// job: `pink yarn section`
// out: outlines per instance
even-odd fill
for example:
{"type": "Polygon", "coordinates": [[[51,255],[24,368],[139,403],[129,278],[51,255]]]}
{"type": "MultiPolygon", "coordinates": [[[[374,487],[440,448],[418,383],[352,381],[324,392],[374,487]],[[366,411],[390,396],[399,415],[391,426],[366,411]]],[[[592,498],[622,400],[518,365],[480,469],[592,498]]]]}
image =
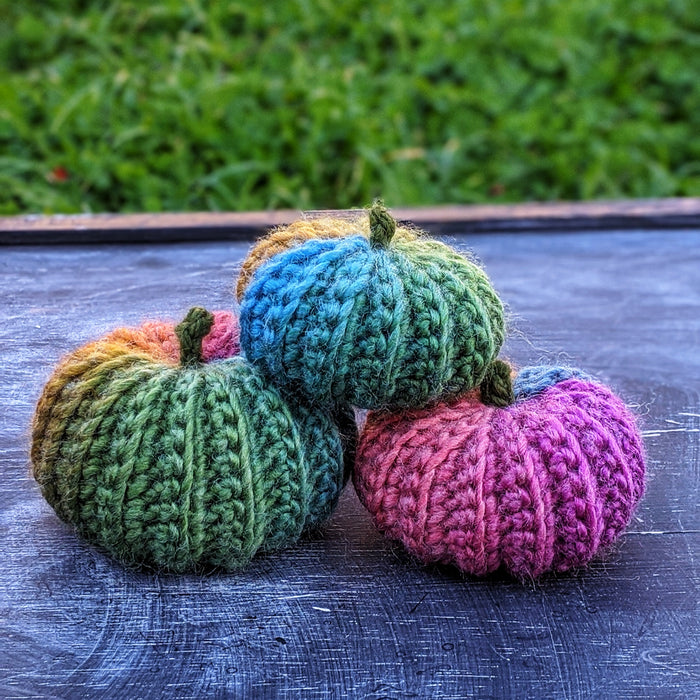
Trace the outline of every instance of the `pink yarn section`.
{"type": "Polygon", "coordinates": [[[483,575],[503,567],[520,578],[535,577],[547,571],[563,571],[585,565],[597,552],[608,547],[626,527],[644,491],[644,456],[642,442],[633,415],[606,386],[573,378],[546,389],[543,393],[505,408],[485,407],[473,393],[454,402],[400,414],[370,413],[358,447],[354,478],[356,491],[378,528],[425,562],[450,563],[471,574],[483,575]]]}
{"type": "Polygon", "coordinates": [[[238,318],[228,311],[213,311],[214,323],[209,333],[204,338],[202,344],[202,354],[206,362],[240,355],[239,331],[238,318]]]}

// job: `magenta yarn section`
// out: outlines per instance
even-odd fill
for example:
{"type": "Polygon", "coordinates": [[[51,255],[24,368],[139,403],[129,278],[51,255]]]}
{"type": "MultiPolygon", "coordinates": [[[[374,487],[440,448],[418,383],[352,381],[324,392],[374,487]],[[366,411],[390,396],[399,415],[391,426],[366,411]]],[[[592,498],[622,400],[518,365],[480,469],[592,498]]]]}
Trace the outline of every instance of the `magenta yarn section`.
{"type": "Polygon", "coordinates": [[[358,447],[354,478],[356,491],[379,529],[402,544],[422,561],[452,564],[471,574],[484,575],[502,567],[520,578],[536,577],[547,571],[564,571],[585,565],[600,551],[608,547],[626,527],[644,491],[645,470],[643,444],[633,415],[608,388],[597,383],[574,378],[558,383],[537,395],[504,408],[486,407],[472,394],[452,402],[401,414],[370,413],[358,447]]]}
{"type": "Polygon", "coordinates": [[[202,354],[205,362],[232,357],[240,354],[239,331],[238,319],[231,311],[213,311],[214,322],[210,331],[204,338],[202,342],[202,354]]]}

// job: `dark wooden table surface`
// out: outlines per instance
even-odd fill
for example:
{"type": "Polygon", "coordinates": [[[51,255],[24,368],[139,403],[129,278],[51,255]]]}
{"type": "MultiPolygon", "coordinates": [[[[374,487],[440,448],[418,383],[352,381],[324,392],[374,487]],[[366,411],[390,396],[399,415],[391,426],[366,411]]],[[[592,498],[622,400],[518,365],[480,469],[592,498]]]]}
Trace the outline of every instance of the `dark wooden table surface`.
{"type": "Polygon", "coordinates": [[[699,544],[700,462],[700,231],[654,231],[474,234],[450,239],[457,245],[475,250],[509,307],[511,336],[505,354],[520,364],[548,361],[579,365],[608,381],[641,413],[648,454],[648,492],[630,529],[609,559],[580,572],[525,585],[505,578],[471,579],[441,567],[423,568],[377,534],[349,486],[325,532],[281,553],[258,558],[245,573],[236,575],[168,576],[128,572],[79,540],[51,511],[28,473],[29,421],[41,387],[61,354],[117,325],[136,324],[148,317],[180,318],[191,304],[230,309],[234,274],[249,244],[223,241],[167,244],[0,247],[0,544],[0,697],[202,698],[207,697],[349,698],[700,698],[699,544]]]}

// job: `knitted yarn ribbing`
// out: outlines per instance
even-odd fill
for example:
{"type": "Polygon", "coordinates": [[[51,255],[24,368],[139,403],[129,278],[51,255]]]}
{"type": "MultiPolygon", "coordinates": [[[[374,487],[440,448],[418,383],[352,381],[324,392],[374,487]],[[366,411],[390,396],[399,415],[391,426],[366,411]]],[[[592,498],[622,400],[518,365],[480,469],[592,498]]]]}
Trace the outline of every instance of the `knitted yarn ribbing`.
{"type": "Polygon", "coordinates": [[[358,445],[354,481],[358,495],[380,530],[400,542],[422,561],[454,564],[467,573],[482,575],[502,567],[518,577],[535,577],[547,571],[563,571],[586,564],[600,550],[609,546],[624,529],[644,491],[644,456],[642,443],[634,418],[612,391],[600,384],[572,376],[504,409],[482,404],[475,391],[454,401],[400,414],[370,412],[358,445]]]}
{"type": "Polygon", "coordinates": [[[483,270],[471,261],[440,242],[414,235],[399,235],[379,245],[361,232],[345,236],[345,221],[338,237],[312,238],[268,258],[257,267],[241,299],[241,345],[247,357],[286,392],[301,395],[321,406],[349,404],[362,408],[411,407],[467,390],[481,383],[490,362],[496,357],[504,338],[503,307],[483,270]]]}
{"type": "MultiPolygon", "coordinates": [[[[305,529],[318,525],[330,515],[344,483],[342,439],[332,418],[301,403],[289,404],[242,356],[200,365],[177,365],[172,359],[171,330],[158,325],[129,334],[122,328],[107,339],[86,345],[64,359],[45,387],[35,414],[31,455],[34,473],[45,497],[62,519],[74,525],[84,536],[122,562],[179,572],[211,565],[231,569],[242,568],[259,549],[271,550],[294,542],[305,529]],[[159,350],[153,334],[166,340],[159,350]]],[[[201,315],[189,319],[205,329],[201,315]]]]}

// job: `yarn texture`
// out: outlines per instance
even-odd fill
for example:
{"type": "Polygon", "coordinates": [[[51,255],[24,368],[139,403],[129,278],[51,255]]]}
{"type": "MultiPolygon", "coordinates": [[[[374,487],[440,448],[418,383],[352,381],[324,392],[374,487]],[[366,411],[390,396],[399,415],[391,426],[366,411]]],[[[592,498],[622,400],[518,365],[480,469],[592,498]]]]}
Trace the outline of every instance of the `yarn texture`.
{"type": "Polygon", "coordinates": [[[286,238],[278,231],[276,240],[258,244],[252,254],[253,260],[244,264],[238,287],[241,292],[241,345],[246,356],[268,377],[288,393],[300,395],[320,406],[347,404],[362,408],[414,407],[479,386],[504,341],[503,307],[482,268],[442,243],[398,226],[380,203],[371,209],[367,225],[351,227],[345,220],[328,226],[328,237],[317,224],[300,226],[286,238]]]}
{"type": "MultiPolygon", "coordinates": [[[[310,240],[335,240],[357,235],[361,235],[370,240],[370,223],[368,215],[357,218],[345,219],[326,217],[300,220],[285,226],[276,227],[256,243],[242,264],[236,285],[236,296],[240,302],[256,270],[273,256],[299,246],[310,240]]],[[[419,230],[397,223],[393,237],[397,240],[414,240],[422,235],[419,230]]]]}
{"type": "Polygon", "coordinates": [[[599,552],[609,547],[626,527],[644,491],[645,464],[642,441],[632,414],[607,387],[583,377],[583,372],[535,368],[523,370],[515,382],[519,401],[504,407],[483,404],[477,391],[432,407],[400,413],[369,412],[359,444],[353,480],[359,497],[380,530],[400,542],[422,561],[452,564],[469,574],[483,575],[501,568],[520,578],[536,577],[548,571],[560,572],[585,565],[599,552]]]}
{"type": "MultiPolygon", "coordinates": [[[[157,359],[178,363],[180,356],[180,343],[175,330],[175,324],[158,320],[145,322],[136,328],[118,328],[106,335],[103,341],[123,343],[135,351],[142,351],[157,359]]],[[[202,340],[202,360],[206,362],[235,356],[240,354],[238,318],[229,311],[220,310],[212,312],[213,322],[209,331],[202,340]]]]}
{"type": "Polygon", "coordinates": [[[242,568],[258,550],[272,550],[296,541],[304,530],[317,526],[330,515],[344,483],[343,446],[339,430],[327,413],[313,410],[301,402],[289,403],[242,356],[202,363],[235,347],[235,319],[229,315],[214,315],[196,306],[175,329],[167,324],[152,323],[135,330],[119,329],[105,338],[80,348],[62,361],[43,390],[34,419],[31,455],[34,475],[49,503],[63,520],[74,525],[82,535],[127,565],[145,565],[177,573],[212,566],[234,569],[242,568]]]}
{"type": "Polygon", "coordinates": [[[518,399],[522,399],[537,395],[549,387],[571,378],[577,378],[586,381],[593,381],[593,377],[578,368],[539,365],[522,368],[518,373],[513,383],[513,396],[518,399]]]}

